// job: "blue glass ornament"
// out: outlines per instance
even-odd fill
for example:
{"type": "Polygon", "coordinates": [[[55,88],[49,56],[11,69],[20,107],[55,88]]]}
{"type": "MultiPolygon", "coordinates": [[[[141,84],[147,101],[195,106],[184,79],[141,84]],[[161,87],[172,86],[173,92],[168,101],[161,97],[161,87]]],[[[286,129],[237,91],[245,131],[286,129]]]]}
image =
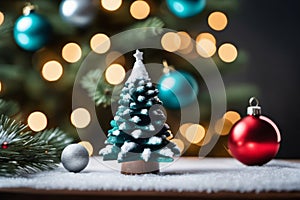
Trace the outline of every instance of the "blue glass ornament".
{"type": "Polygon", "coordinates": [[[166,2],[168,7],[170,11],[178,17],[183,18],[185,18],[193,16],[200,13],[204,9],[206,4],[206,0],[167,0],[166,2]]]}
{"type": "Polygon", "coordinates": [[[197,99],[198,90],[198,86],[197,82],[194,78],[194,77],[187,73],[182,71],[172,71],[168,73],[163,75],[158,82],[158,86],[159,92],[158,96],[163,103],[163,106],[167,108],[174,109],[179,109],[190,104],[197,99]]]}
{"type": "Polygon", "coordinates": [[[29,51],[35,51],[43,47],[49,40],[51,35],[52,29],[50,24],[47,19],[33,11],[32,10],[29,14],[20,16],[17,20],[16,22],[13,30],[14,34],[14,38],[17,44],[22,48],[29,51]]]}

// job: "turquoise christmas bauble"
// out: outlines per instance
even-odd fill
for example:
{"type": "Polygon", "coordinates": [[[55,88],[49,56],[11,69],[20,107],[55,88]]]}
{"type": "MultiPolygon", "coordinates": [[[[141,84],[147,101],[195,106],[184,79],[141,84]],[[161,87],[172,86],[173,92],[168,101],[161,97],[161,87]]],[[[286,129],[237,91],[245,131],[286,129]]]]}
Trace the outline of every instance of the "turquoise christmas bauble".
{"type": "Polygon", "coordinates": [[[14,34],[14,38],[17,44],[22,48],[29,51],[35,51],[41,48],[49,41],[51,34],[52,29],[50,24],[47,19],[33,11],[27,15],[23,15],[18,18],[16,22],[13,30],[14,34]]]}
{"type": "Polygon", "coordinates": [[[159,89],[159,93],[158,96],[163,103],[163,106],[167,108],[174,109],[179,109],[190,104],[196,100],[197,99],[198,89],[198,85],[196,79],[188,73],[181,71],[172,71],[166,74],[165,74],[159,79],[157,88],[159,89]]]}
{"type": "Polygon", "coordinates": [[[167,0],[167,5],[170,11],[178,17],[183,18],[185,18],[193,16],[199,14],[204,9],[206,4],[206,0],[167,0]]]}

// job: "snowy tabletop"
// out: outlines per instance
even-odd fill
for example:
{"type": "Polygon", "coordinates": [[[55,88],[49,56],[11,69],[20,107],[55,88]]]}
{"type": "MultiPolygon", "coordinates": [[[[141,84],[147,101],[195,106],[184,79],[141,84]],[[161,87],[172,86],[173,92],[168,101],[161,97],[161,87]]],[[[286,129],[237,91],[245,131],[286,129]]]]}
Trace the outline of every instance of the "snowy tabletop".
{"type": "Polygon", "coordinates": [[[166,191],[183,192],[264,192],[272,191],[279,192],[300,192],[300,163],[280,160],[274,160],[263,166],[248,167],[231,158],[207,158],[203,159],[195,158],[180,158],[173,163],[167,166],[163,166],[160,174],[136,175],[122,175],[117,171],[115,166],[110,165],[110,163],[104,162],[98,157],[91,157],[88,167],[80,173],[71,173],[67,171],[61,166],[55,170],[31,175],[26,177],[6,178],[0,176],[0,188],[27,188],[49,190],[106,191],[151,191],[162,192],[166,191]]]}

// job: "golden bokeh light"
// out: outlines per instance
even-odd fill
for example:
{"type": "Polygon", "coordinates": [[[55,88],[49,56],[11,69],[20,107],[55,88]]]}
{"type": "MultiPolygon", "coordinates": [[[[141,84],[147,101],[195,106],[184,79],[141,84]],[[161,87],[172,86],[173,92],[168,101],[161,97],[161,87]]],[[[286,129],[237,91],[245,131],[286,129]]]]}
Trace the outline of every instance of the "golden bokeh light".
{"type": "Polygon", "coordinates": [[[184,150],[185,146],[183,141],[179,139],[175,138],[176,139],[169,140],[174,143],[175,143],[180,150],[181,155],[182,154],[184,150]]]}
{"type": "Polygon", "coordinates": [[[209,25],[213,30],[220,31],[225,29],[228,23],[228,22],[227,18],[225,14],[221,12],[214,12],[210,14],[208,18],[208,23],[209,25]]]}
{"type": "Polygon", "coordinates": [[[123,66],[119,64],[112,64],[106,69],[105,73],[105,77],[108,83],[112,84],[113,85],[117,85],[121,83],[124,79],[126,75],[126,74],[125,70],[123,66]]]}
{"type": "Polygon", "coordinates": [[[180,44],[179,50],[183,50],[188,48],[190,46],[191,42],[192,41],[190,36],[187,32],[181,31],[177,33],[179,35],[181,43],[180,44]]]}
{"type": "Polygon", "coordinates": [[[213,134],[206,133],[204,138],[198,143],[195,145],[202,146],[203,146],[207,144],[211,141],[212,135],[213,134]]]}
{"type": "Polygon", "coordinates": [[[202,39],[198,42],[196,44],[196,50],[199,55],[205,58],[208,58],[214,55],[216,51],[216,47],[214,43],[211,40],[207,39],[203,38],[205,39],[202,39]]]}
{"type": "Polygon", "coordinates": [[[192,125],[192,123],[185,123],[181,125],[179,129],[179,130],[181,134],[181,135],[185,137],[186,131],[188,127],[192,125]]]}
{"type": "Polygon", "coordinates": [[[169,33],[165,33],[162,37],[161,40],[161,44],[163,48],[167,51],[172,52],[179,50],[179,49],[181,46],[181,40],[180,36],[176,33],[172,32],[167,32],[169,33]]]}
{"type": "Polygon", "coordinates": [[[73,111],[71,115],[71,123],[77,128],[84,128],[88,126],[91,120],[91,116],[89,112],[89,111],[84,108],[78,108],[74,110],[73,111]]]}
{"type": "Polygon", "coordinates": [[[3,23],[5,18],[3,13],[0,11],[0,27],[3,23]]]}
{"type": "Polygon", "coordinates": [[[82,52],[81,48],[78,44],[74,43],[69,43],[65,45],[62,50],[62,56],[64,59],[65,60],[70,63],[74,63],[78,61],[81,57],[82,56],[82,52]]]}
{"type": "Polygon", "coordinates": [[[30,129],[36,132],[44,130],[47,126],[47,118],[45,114],[39,111],[34,111],[36,112],[33,112],[28,116],[27,121],[28,125],[30,129]]]}
{"type": "Polygon", "coordinates": [[[61,64],[59,62],[52,60],[47,62],[43,65],[41,73],[44,79],[48,81],[56,81],[62,76],[63,72],[63,68],[61,64]]]}
{"type": "Polygon", "coordinates": [[[111,45],[110,38],[106,35],[102,33],[98,33],[93,36],[90,41],[90,46],[93,51],[99,54],[103,54],[107,52],[110,48],[111,45]]]}
{"type": "Polygon", "coordinates": [[[217,134],[222,135],[228,135],[233,125],[233,123],[230,123],[232,122],[227,119],[223,118],[221,119],[219,119],[215,124],[215,130],[217,134]]]}
{"type": "Polygon", "coordinates": [[[0,92],[2,92],[2,82],[0,80],[0,92]]]}
{"type": "Polygon", "coordinates": [[[87,141],[82,141],[77,144],[79,144],[86,148],[87,152],[88,150],[89,156],[91,156],[93,155],[93,147],[91,143],[87,141]]]}
{"type": "Polygon", "coordinates": [[[201,41],[199,40],[206,39],[207,39],[213,42],[215,46],[216,44],[216,38],[210,33],[204,32],[206,33],[201,33],[196,37],[196,41],[197,43],[201,41]]]}
{"type": "Polygon", "coordinates": [[[144,1],[140,0],[136,0],[138,1],[135,1],[131,4],[130,9],[130,13],[134,18],[139,20],[144,19],[150,14],[150,7],[148,3],[144,1]]]}
{"type": "Polygon", "coordinates": [[[125,59],[124,55],[119,52],[115,51],[113,51],[109,52],[106,56],[105,61],[107,65],[109,65],[113,63],[117,63],[124,66],[125,64],[125,59]]]}
{"type": "Polygon", "coordinates": [[[234,124],[241,119],[241,117],[239,113],[235,111],[227,111],[223,116],[223,118],[228,120],[233,124],[234,124]]]}
{"type": "Polygon", "coordinates": [[[122,4],[122,0],[101,0],[101,4],[103,8],[109,11],[114,11],[118,9],[119,9],[122,4]]]}
{"type": "Polygon", "coordinates": [[[206,132],[204,127],[198,124],[193,124],[187,128],[185,135],[186,139],[190,142],[194,144],[196,144],[200,142],[201,142],[201,141],[205,136],[205,132],[206,132]]]}
{"type": "Polygon", "coordinates": [[[218,54],[221,60],[227,63],[233,62],[237,57],[238,56],[238,52],[236,47],[232,44],[228,43],[225,43],[221,45],[218,50],[218,54]]]}

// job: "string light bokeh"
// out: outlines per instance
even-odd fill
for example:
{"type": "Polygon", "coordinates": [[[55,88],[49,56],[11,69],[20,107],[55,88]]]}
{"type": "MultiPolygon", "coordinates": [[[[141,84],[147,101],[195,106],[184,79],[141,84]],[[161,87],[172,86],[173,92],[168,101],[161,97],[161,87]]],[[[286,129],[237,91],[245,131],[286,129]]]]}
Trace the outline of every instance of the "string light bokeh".
{"type": "Polygon", "coordinates": [[[47,126],[47,118],[45,114],[39,111],[34,111],[36,112],[33,112],[28,116],[27,121],[29,128],[34,131],[37,132],[44,130],[47,126]]]}
{"type": "Polygon", "coordinates": [[[165,33],[162,37],[161,40],[161,44],[163,48],[164,49],[169,52],[175,52],[175,51],[179,50],[179,49],[181,45],[181,40],[180,36],[176,33],[172,32],[167,32],[169,33],[165,33]]]}
{"type": "Polygon", "coordinates": [[[91,48],[95,53],[102,54],[106,53],[110,48],[111,44],[109,37],[105,34],[101,33],[98,33],[93,36],[90,41],[90,46],[91,48]]]}
{"type": "Polygon", "coordinates": [[[217,31],[221,31],[225,29],[228,23],[228,21],[226,15],[224,13],[220,12],[216,11],[218,12],[214,12],[209,15],[208,19],[208,23],[209,25],[212,29],[217,31]]]}
{"type": "Polygon", "coordinates": [[[136,1],[135,1],[131,4],[130,9],[130,13],[133,18],[140,20],[147,18],[150,13],[150,8],[149,4],[146,1],[138,0],[136,1]]]}
{"type": "Polygon", "coordinates": [[[77,128],[84,128],[88,126],[91,120],[91,116],[88,110],[84,108],[78,108],[72,111],[70,119],[72,124],[77,128]]]}
{"type": "Polygon", "coordinates": [[[48,81],[56,81],[62,76],[63,72],[63,68],[61,64],[57,61],[53,60],[47,62],[43,65],[41,73],[44,79],[48,81]]]}
{"type": "Polygon", "coordinates": [[[0,27],[4,22],[5,16],[4,15],[0,10],[0,27]]]}
{"type": "Polygon", "coordinates": [[[121,6],[122,4],[122,0],[101,0],[101,4],[103,8],[109,11],[114,11],[118,10],[121,6]]]}
{"type": "Polygon", "coordinates": [[[62,50],[62,56],[64,59],[65,60],[70,63],[74,63],[78,61],[81,57],[82,56],[82,52],[81,48],[78,44],[74,43],[69,43],[65,45],[62,50]]]}
{"type": "Polygon", "coordinates": [[[121,83],[125,78],[126,73],[124,67],[122,65],[118,64],[112,64],[106,69],[105,73],[105,77],[108,83],[112,84],[113,85],[117,85],[121,83]]]}

